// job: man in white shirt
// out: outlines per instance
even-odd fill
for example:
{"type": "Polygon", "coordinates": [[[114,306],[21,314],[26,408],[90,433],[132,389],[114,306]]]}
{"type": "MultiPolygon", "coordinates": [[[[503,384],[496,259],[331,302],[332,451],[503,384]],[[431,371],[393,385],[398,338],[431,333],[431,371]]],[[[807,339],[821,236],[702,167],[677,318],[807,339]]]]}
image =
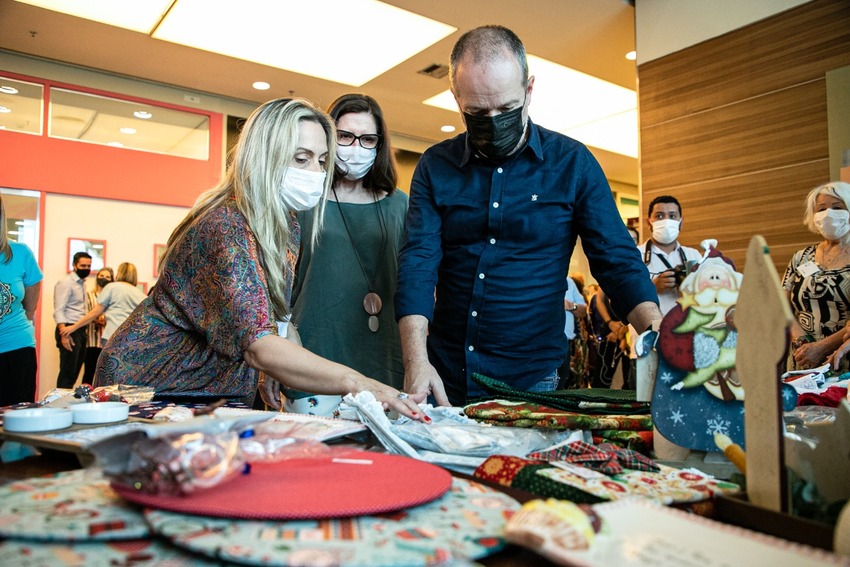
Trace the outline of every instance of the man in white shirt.
{"type": "Polygon", "coordinates": [[[647,222],[652,237],[638,247],[658,294],[660,311],[664,316],[675,306],[678,296],[678,287],[687,274],[690,267],[700,259],[701,255],[696,249],[679,245],[678,239],[683,221],[681,206],[675,196],[658,196],[649,203],[647,222]]]}

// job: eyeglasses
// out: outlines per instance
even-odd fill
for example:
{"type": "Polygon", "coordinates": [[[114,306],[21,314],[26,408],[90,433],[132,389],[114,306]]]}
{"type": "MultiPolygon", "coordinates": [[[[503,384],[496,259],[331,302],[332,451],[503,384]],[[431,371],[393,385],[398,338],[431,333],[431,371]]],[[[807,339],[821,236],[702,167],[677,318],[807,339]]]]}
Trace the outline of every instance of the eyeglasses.
{"type": "Polygon", "coordinates": [[[366,134],[358,136],[350,132],[343,130],[337,130],[337,141],[340,146],[349,146],[353,145],[355,141],[359,141],[361,147],[365,149],[373,149],[378,147],[382,139],[380,135],[374,134],[366,134]]]}

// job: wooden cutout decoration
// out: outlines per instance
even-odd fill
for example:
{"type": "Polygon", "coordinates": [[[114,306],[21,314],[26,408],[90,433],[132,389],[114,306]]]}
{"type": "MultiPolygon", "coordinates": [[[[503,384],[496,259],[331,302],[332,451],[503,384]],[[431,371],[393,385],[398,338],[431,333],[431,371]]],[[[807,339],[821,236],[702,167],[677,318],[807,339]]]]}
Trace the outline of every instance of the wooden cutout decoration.
{"type": "Polygon", "coordinates": [[[756,234],[750,241],[742,286],[736,307],[735,324],[738,330],[738,340],[736,356],[736,368],[745,392],[745,426],[747,477],[747,490],[750,501],[759,506],[779,512],[787,511],[788,498],[784,456],[784,425],[783,421],[780,377],[787,352],[792,315],[786,296],[782,290],[764,238],[756,234]]]}

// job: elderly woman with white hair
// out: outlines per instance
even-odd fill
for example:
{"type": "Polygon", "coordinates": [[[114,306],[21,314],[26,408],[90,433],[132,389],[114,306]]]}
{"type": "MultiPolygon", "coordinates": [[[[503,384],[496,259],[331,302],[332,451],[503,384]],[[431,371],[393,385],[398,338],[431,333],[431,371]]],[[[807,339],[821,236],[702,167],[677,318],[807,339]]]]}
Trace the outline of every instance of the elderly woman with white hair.
{"type": "Polygon", "coordinates": [[[820,243],[808,246],[794,254],[784,275],[783,286],[787,293],[795,316],[795,323],[792,327],[793,366],[804,369],[820,366],[841,345],[843,338],[841,331],[850,320],[850,209],[850,184],[843,182],[831,182],[814,188],[806,198],[804,221],[809,230],[824,237],[820,243]]]}

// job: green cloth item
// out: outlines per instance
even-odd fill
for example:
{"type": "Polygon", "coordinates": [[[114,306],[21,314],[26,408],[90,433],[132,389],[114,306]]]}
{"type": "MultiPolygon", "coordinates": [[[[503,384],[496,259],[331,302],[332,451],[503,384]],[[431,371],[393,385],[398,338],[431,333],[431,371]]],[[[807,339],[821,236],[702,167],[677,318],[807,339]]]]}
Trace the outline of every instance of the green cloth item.
{"type": "Polygon", "coordinates": [[[650,412],[650,404],[646,402],[637,402],[635,398],[636,394],[635,390],[585,389],[557,390],[549,392],[530,392],[517,390],[498,380],[475,373],[471,375],[473,381],[493,395],[485,397],[480,397],[469,402],[474,402],[501,398],[510,400],[534,402],[554,408],[577,412],[596,414],[620,414],[624,415],[641,414],[646,414],[650,412]]]}

